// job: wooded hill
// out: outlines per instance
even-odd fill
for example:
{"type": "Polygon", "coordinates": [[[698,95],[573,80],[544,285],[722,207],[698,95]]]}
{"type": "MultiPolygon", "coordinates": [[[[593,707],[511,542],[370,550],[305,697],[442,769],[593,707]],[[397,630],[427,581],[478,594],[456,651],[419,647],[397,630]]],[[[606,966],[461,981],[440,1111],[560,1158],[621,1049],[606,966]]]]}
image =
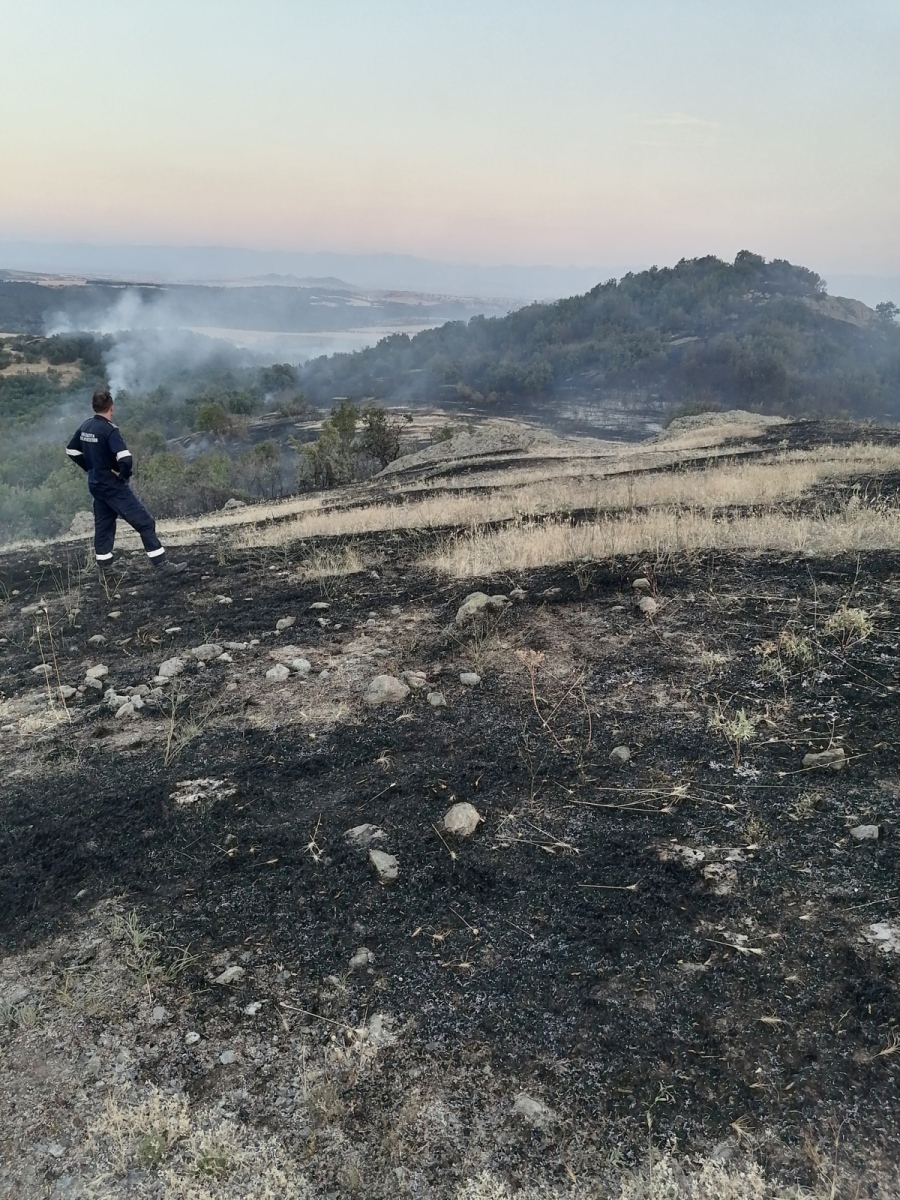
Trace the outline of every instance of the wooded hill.
{"type": "Polygon", "coordinates": [[[859,302],[827,296],[825,282],[812,270],[742,251],[731,264],[711,256],[679,262],[674,268],[655,268],[599,284],[584,295],[523,308],[501,318],[474,317],[468,323],[452,322],[414,336],[388,336],[371,349],[312,360],[301,373],[301,384],[312,403],[327,403],[339,396],[373,397],[395,402],[462,401],[510,406],[529,396],[532,404],[552,406],[564,396],[601,399],[606,393],[649,392],[671,407],[742,407],[789,414],[845,415],[883,420],[900,418],[900,331],[894,306],[885,302],[874,311],[859,302]]]}

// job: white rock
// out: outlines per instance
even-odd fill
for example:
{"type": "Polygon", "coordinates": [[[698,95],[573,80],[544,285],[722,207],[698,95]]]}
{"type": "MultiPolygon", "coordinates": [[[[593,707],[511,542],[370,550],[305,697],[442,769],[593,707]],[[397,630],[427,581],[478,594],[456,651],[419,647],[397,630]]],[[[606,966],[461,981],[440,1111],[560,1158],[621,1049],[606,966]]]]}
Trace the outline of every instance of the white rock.
{"type": "Polygon", "coordinates": [[[446,700],[443,693],[440,691],[433,691],[428,693],[427,698],[429,704],[433,707],[437,708],[446,706],[446,700]]]}
{"type": "Polygon", "coordinates": [[[346,830],[344,836],[351,844],[361,849],[367,849],[373,841],[384,839],[385,833],[381,828],[373,824],[367,823],[346,830]]]}
{"type": "Polygon", "coordinates": [[[803,767],[809,769],[840,771],[846,766],[846,756],[843,747],[828,749],[818,753],[807,753],[802,760],[803,767]]]}
{"type": "Polygon", "coordinates": [[[77,694],[77,689],[69,685],[62,685],[57,688],[57,693],[61,699],[66,700],[71,698],[77,694]]]}
{"type": "Polygon", "coordinates": [[[296,620],[296,616],[288,616],[278,620],[275,627],[277,632],[280,632],[294,625],[296,620]]]}
{"type": "Polygon", "coordinates": [[[95,691],[103,691],[103,683],[98,679],[91,677],[84,680],[84,684],[87,689],[95,691]]]}
{"type": "Polygon", "coordinates": [[[164,661],[158,668],[158,677],[168,679],[173,678],[181,674],[184,670],[186,665],[185,660],[179,657],[174,657],[164,661]]]}
{"type": "Polygon", "coordinates": [[[201,1039],[201,1035],[195,1031],[186,1032],[184,1039],[185,1044],[189,1046],[198,1044],[201,1039]]]}
{"type": "Polygon", "coordinates": [[[299,675],[304,676],[308,675],[311,670],[311,663],[305,658],[299,657],[291,660],[288,664],[290,670],[299,675]]]}
{"type": "Polygon", "coordinates": [[[226,968],[212,981],[216,984],[226,986],[240,981],[246,973],[243,967],[237,965],[233,965],[226,968]]]}
{"type": "Polygon", "coordinates": [[[882,953],[900,954],[900,924],[885,921],[870,924],[862,931],[862,935],[865,940],[876,947],[882,953]]]}
{"type": "Polygon", "coordinates": [[[266,678],[271,681],[276,682],[282,682],[286,680],[290,677],[290,671],[288,667],[280,663],[266,671],[266,678]]]}
{"type": "Polygon", "coordinates": [[[52,665],[48,664],[40,664],[30,669],[32,674],[41,675],[46,676],[52,672],[52,665]]]}
{"type": "Polygon", "coordinates": [[[151,1023],[155,1025],[161,1025],[165,1023],[169,1020],[171,1015],[165,1007],[161,1005],[156,1005],[151,1014],[151,1023]]]}
{"type": "Polygon", "coordinates": [[[203,662],[207,662],[217,658],[223,653],[224,647],[218,644],[208,643],[193,648],[188,652],[197,660],[203,662]]]}
{"type": "Polygon", "coordinates": [[[443,826],[446,832],[461,837],[468,837],[473,834],[483,819],[473,805],[467,802],[460,802],[453,805],[445,814],[443,820],[443,826]]]}
{"type": "Polygon", "coordinates": [[[91,636],[88,640],[88,645],[105,645],[108,639],[102,634],[96,634],[91,636]]]}
{"type": "Polygon", "coordinates": [[[410,690],[407,684],[391,675],[383,674],[373,678],[367,687],[363,697],[364,703],[370,706],[379,706],[385,704],[401,703],[408,697],[410,690]]]}
{"type": "Polygon", "coordinates": [[[639,577],[633,581],[632,588],[637,591],[649,592],[652,587],[651,581],[645,577],[639,577]]]}
{"type": "Polygon", "coordinates": [[[130,702],[135,712],[142,710],[145,705],[143,698],[138,694],[132,694],[130,702]]]}
{"type": "Polygon", "coordinates": [[[235,1051],[231,1050],[224,1050],[219,1056],[219,1062],[223,1065],[233,1065],[237,1060],[237,1055],[235,1051]]]}
{"type": "Polygon", "coordinates": [[[373,952],[367,948],[361,947],[352,956],[349,963],[349,969],[354,970],[366,968],[375,963],[375,956],[373,952]]]}
{"type": "Polygon", "coordinates": [[[459,682],[465,686],[472,687],[479,686],[482,681],[480,675],[474,672],[462,672],[459,676],[459,682]]]}
{"type": "Polygon", "coordinates": [[[163,631],[168,635],[173,635],[182,631],[180,626],[170,626],[163,631]]]}
{"type": "Polygon", "coordinates": [[[627,763],[631,758],[631,753],[630,748],[624,745],[620,745],[613,748],[609,756],[611,761],[622,764],[627,763]]]}
{"type": "Polygon", "coordinates": [[[880,833],[880,827],[876,824],[864,824],[850,829],[850,836],[859,841],[870,840],[878,840],[880,833]]]}
{"type": "Polygon", "coordinates": [[[130,701],[126,701],[115,711],[115,718],[118,720],[133,718],[137,716],[133,703],[130,701]]]}
{"type": "Polygon", "coordinates": [[[230,651],[238,651],[247,649],[249,643],[245,642],[238,642],[233,641],[224,643],[225,648],[230,651]]]}
{"type": "Polygon", "coordinates": [[[86,671],[86,678],[94,678],[101,679],[108,675],[109,671],[107,666],[103,664],[98,664],[91,667],[86,671]]]}
{"type": "Polygon", "coordinates": [[[399,860],[394,856],[376,849],[369,849],[369,860],[374,867],[382,884],[388,884],[396,881],[399,873],[399,860]]]}
{"type": "Polygon", "coordinates": [[[327,602],[319,601],[310,604],[309,608],[314,611],[326,611],[330,609],[330,604],[327,602]]]}
{"type": "Polygon", "coordinates": [[[557,1120],[556,1114],[546,1105],[523,1092],[517,1096],[512,1109],[514,1115],[522,1119],[535,1128],[546,1128],[557,1120]]]}
{"type": "Polygon", "coordinates": [[[456,625],[463,625],[484,614],[502,611],[509,603],[507,596],[502,594],[491,595],[478,591],[467,595],[456,613],[456,625]]]}
{"type": "Polygon", "coordinates": [[[654,616],[659,610],[659,605],[651,596],[643,595],[638,604],[640,611],[649,618],[654,616]]]}
{"type": "Polygon", "coordinates": [[[411,670],[402,672],[402,679],[412,688],[418,690],[425,688],[427,685],[427,677],[424,672],[411,670]]]}
{"type": "Polygon", "coordinates": [[[122,614],[122,610],[113,610],[108,613],[108,618],[113,620],[117,620],[121,618],[122,614]]]}

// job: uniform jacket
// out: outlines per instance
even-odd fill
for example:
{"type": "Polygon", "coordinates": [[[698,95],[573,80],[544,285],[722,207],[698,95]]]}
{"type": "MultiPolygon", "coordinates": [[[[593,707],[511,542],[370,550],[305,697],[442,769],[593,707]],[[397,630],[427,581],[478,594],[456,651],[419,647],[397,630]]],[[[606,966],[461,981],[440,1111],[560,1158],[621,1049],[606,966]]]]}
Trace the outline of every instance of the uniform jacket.
{"type": "Polygon", "coordinates": [[[131,476],[133,464],[132,457],[117,426],[103,416],[95,415],[84,422],[74,434],[67,447],[67,453],[74,462],[87,472],[89,486],[103,486],[116,480],[125,481],[131,476]]]}

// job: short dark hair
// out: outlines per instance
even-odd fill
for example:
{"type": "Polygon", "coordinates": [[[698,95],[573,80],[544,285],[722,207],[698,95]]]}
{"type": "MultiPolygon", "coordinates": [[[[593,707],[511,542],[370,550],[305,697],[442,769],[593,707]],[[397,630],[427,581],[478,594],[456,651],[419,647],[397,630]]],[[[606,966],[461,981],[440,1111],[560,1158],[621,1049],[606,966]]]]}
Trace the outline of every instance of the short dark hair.
{"type": "Polygon", "coordinates": [[[95,390],[92,399],[92,408],[95,413],[103,413],[109,411],[113,404],[112,396],[108,388],[102,387],[95,390]]]}

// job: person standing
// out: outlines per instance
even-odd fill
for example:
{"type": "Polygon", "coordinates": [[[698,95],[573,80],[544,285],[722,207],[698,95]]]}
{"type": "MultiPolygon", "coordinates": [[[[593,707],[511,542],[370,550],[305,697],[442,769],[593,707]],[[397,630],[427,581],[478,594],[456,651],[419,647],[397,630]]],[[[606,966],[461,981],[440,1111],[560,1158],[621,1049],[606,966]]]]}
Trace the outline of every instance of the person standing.
{"type": "Polygon", "coordinates": [[[88,474],[88,487],[92,497],[95,527],[94,544],[97,565],[104,570],[112,564],[117,518],[121,518],[138,532],[149,559],[156,568],[169,574],[179,574],[186,569],[187,563],[171,563],[156,533],[155,520],[131,489],[128,482],[133,470],[133,459],[118,428],[112,421],[114,404],[108,388],[97,388],[92,397],[93,415],[81,425],[68,443],[66,454],[88,474]]]}

